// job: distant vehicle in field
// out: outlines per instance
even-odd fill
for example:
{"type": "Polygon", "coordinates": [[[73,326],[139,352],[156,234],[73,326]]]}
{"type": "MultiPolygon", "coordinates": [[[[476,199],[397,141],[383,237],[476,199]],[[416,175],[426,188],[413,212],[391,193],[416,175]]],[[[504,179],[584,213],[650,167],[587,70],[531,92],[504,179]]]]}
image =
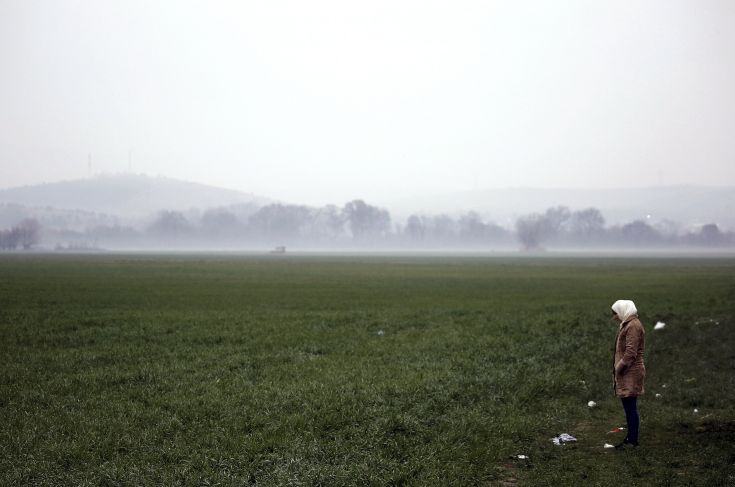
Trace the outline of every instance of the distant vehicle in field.
{"type": "Polygon", "coordinates": [[[286,247],[284,246],[278,246],[269,252],[272,254],[285,254],[286,252],[286,247]]]}

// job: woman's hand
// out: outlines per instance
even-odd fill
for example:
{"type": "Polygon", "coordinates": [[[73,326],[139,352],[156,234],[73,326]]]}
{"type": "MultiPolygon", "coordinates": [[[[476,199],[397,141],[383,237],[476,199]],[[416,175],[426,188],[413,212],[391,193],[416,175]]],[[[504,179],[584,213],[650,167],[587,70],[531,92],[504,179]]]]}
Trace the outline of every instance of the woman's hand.
{"type": "Polygon", "coordinates": [[[624,371],[625,367],[625,365],[622,360],[619,360],[615,366],[615,373],[619,375],[620,374],[624,371]]]}

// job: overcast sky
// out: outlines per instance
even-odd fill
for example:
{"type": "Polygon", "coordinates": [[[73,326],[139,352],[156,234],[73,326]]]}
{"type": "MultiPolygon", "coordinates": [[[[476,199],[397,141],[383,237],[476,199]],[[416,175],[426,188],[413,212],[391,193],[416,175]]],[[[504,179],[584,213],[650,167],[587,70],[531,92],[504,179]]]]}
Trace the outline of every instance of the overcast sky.
{"type": "Polygon", "coordinates": [[[565,187],[588,188],[682,184],[735,185],[735,1],[650,1],[382,1],[132,1],[0,0],[0,188],[83,177],[93,173],[135,172],[192,180],[305,204],[341,203],[352,198],[381,199],[425,193],[504,187],[565,187]]]}

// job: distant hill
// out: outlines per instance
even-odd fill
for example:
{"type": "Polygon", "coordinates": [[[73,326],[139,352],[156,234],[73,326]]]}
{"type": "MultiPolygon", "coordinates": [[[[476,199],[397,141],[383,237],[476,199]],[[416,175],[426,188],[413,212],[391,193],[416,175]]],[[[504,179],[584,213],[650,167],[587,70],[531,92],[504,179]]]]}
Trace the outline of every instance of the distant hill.
{"type": "Polygon", "coordinates": [[[253,204],[262,205],[270,203],[268,199],[247,193],[163,177],[152,177],[144,175],[123,174],[45,184],[19,187],[0,190],[0,204],[12,204],[38,208],[50,207],[57,209],[100,213],[127,218],[144,217],[164,209],[183,211],[193,208],[201,209],[242,204],[253,204]]]}
{"type": "Polygon", "coordinates": [[[420,197],[408,198],[378,202],[398,214],[406,216],[411,213],[456,213],[473,210],[502,224],[509,224],[519,216],[535,212],[539,213],[552,206],[563,205],[575,210],[591,207],[599,208],[609,224],[629,222],[638,219],[647,219],[653,222],[669,220],[691,225],[714,222],[724,228],[735,229],[735,187],[669,186],[665,187],[609,189],[560,189],[514,188],[431,194],[420,197]]]}

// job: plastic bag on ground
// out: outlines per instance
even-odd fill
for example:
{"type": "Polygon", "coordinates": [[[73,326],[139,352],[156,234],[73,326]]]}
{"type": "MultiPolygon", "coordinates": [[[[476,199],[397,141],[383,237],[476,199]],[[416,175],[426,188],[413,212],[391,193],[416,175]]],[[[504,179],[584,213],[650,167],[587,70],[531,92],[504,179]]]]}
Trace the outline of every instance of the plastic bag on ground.
{"type": "Polygon", "coordinates": [[[556,446],[561,445],[565,443],[572,442],[576,442],[577,440],[576,438],[572,436],[567,433],[563,433],[559,435],[551,439],[551,440],[556,446]]]}

